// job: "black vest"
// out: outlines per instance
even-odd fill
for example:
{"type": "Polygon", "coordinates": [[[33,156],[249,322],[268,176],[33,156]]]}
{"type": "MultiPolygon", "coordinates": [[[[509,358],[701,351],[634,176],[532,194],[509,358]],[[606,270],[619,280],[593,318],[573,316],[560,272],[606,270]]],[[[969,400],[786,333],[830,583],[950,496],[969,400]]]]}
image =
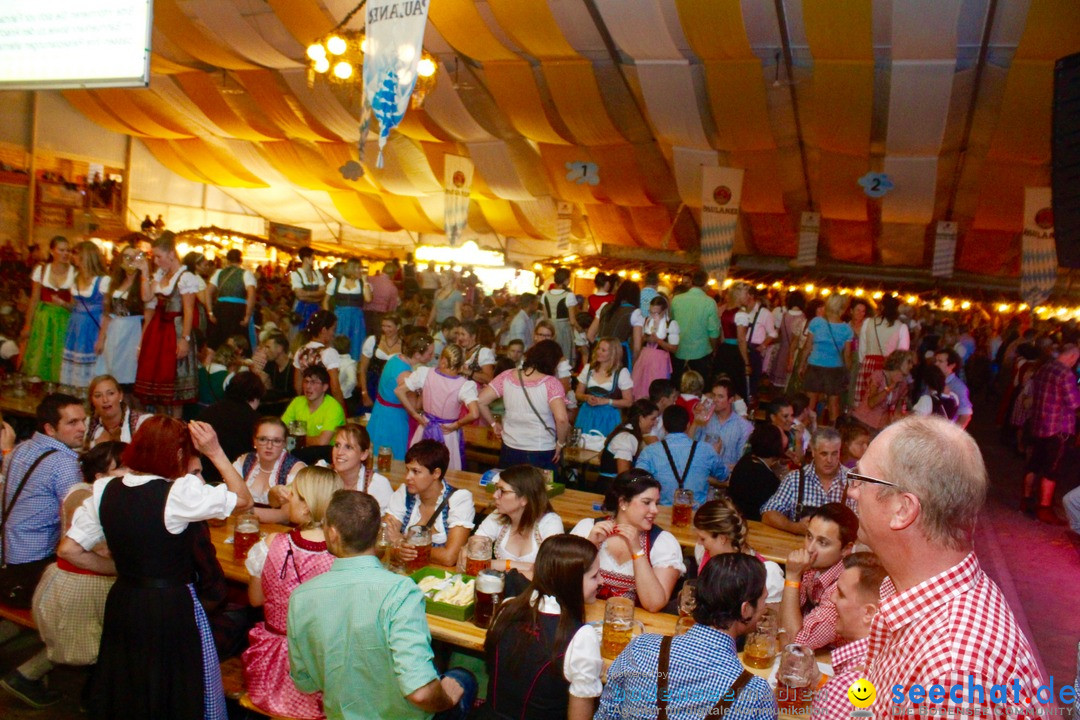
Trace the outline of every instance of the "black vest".
{"type": "Polygon", "coordinates": [[[564,647],[558,655],[558,662],[551,663],[552,648],[560,616],[540,614],[537,633],[519,622],[504,632],[498,644],[496,658],[488,658],[489,682],[487,696],[486,716],[499,719],[548,720],[567,717],[570,686],[563,673],[564,647]],[[521,652],[514,652],[520,649],[519,636],[523,633],[531,634],[532,638],[521,652]]]}

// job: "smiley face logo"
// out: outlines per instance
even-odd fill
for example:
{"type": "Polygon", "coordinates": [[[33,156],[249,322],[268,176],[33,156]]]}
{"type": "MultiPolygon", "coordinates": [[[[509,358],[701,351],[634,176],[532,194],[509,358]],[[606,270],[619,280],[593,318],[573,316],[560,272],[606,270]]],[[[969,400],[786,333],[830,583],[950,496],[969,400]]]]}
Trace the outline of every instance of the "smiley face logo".
{"type": "Polygon", "coordinates": [[[863,677],[852,683],[848,690],[848,698],[855,707],[865,709],[870,707],[873,703],[876,697],[876,690],[873,684],[863,677]]]}

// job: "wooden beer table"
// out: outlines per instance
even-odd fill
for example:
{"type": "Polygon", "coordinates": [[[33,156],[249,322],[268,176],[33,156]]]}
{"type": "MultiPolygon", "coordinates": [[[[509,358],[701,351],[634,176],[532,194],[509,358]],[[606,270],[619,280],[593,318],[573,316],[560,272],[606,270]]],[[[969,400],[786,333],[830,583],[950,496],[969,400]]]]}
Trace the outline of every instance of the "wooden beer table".
{"type": "MultiPolygon", "coordinates": [[[[803,537],[772,528],[756,521],[747,521],[749,546],[768,560],[783,564],[791,552],[802,547],[804,543],[803,537]]],[[[605,513],[601,508],[603,496],[597,493],[568,489],[551,499],[553,510],[559,514],[568,532],[584,518],[597,518],[605,513]]],[[[454,470],[447,472],[446,480],[456,488],[472,491],[477,510],[493,510],[493,495],[480,485],[480,474],[454,470]]],[[[673,527],[671,521],[671,506],[659,508],[656,523],[673,534],[684,549],[692,552],[697,542],[696,533],[692,527],[673,527]]],[[[390,473],[384,473],[395,488],[404,481],[406,472],[405,465],[402,461],[393,461],[390,473]]]]}
{"type": "Polygon", "coordinates": [[[0,411],[6,416],[14,416],[30,418],[35,418],[37,413],[37,406],[43,398],[45,394],[38,394],[28,393],[22,397],[13,397],[9,391],[0,398],[0,411]]]}
{"type": "MultiPolygon", "coordinates": [[[[476,626],[470,621],[460,621],[428,614],[427,618],[432,638],[469,650],[482,651],[486,630],[476,626]]],[[[217,557],[228,580],[247,585],[250,579],[243,560],[234,559],[232,543],[225,541],[232,537],[234,520],[230,518],[225,525],[210,528],[217,557]]],[[[646,633],[673,634],[677,620],[675,615],[660,613],[650,613],[639,608],[635,612],[635,618],[644,624],[646,633]]],[[[604,603],[599,601],[585,607],[588,621],[603,621],[604,603]]],[[[261,531],[267,534],[275,532],[288,532],[291,528],[282,525],[262,524],[261,531]]],[[[437,567],[457,572],[455,568],[437,567]]]]}

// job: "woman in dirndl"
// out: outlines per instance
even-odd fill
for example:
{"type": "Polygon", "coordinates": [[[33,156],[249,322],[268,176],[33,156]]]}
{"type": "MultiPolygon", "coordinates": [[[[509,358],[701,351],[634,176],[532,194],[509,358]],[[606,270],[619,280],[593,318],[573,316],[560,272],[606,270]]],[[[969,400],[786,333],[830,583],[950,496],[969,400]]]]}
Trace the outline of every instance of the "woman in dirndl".
{"type": "MultiPolygon", "coordinates": [[[[860,297],[852,299],[847,313],[849,325],[853,333],[851,344],[852,358],[860,358],[859,348],[865,342],[861,331],[872,328],[874,317],[874,308],[870,300],[860,297]]],[[[843,401],[843,408],[852,409],[860,402],[863,396],[858,386],[861,373],[861,362],[851,362],[849,369],[849,375],[843,401]]]]}
{"type": "Polygon", "coordinates": [[[71,249],[68,240],[62,236],[54,236],[50,243],[51,262],[36,267],[31,274],[32,286],[26,321],[20,339],[26,343],[21,370],[28,377],[37,377],[46,382],[57,382],[60,377],[64,346],[72,305],[71,290],[75,282],[76,269],[70,264],[71,249]]]}
{"type": "Polygon", "coordinates": [[[301,328],[305,327],[310,316],[320,309],[325,294],[326,284],[320,271],[313,267],[313,257],[314,251],[309,247],[304,247],[299,250],[297,255],[301,262],[301,266],[290,273],[290,283],[296,297],[294,311],[299,317],[297,324],[301,328]]]}
{"type": "Polygon", "coordinates": [[[858,404],[863,398],[870,384],[870,380],[874,373],[883,370],[886,357],[897,350],[910,350],[910,336],[907,326],[899,320],[899,299],[891,295],[885,295],[881,301],[881,311],[880,316],[869,318],[864,322],[857,349],[859,361],[855,392],[855,403],[858,404]]]}
{"type": "Polygon", "coordinates": [[[336,334],[348,336],[350,343],[350,356],[355,359],[360,359],[366,334],[366,329],[363,308],[365,302],[371,298],[371,287],[362,280],[360,261],[351,258],[343,265],[342,274],[332,280],[327,287],[327,295],[324,304],[328,310],[332,309],[337,318],[336,334]]]}
{"type": "Polygon", "coordinates": [[[176,253],[174,235],[166,232],[154,242],[152,253],[156,269],[151,279],[145,257],[140,260],[142,298],[145,303],[145,327],[140,348],[135,389],[135,394],[145,405],[154,406],[179,418],[183,405],[195,402],[198,392],[198,368],[195,342],[192,336],[196,299],[200,284],[198,277],[185,269],[176,253]]]}
{"type": "Polygon", "coordinates": [[[406,374],[413,372],[416,367],[428,364],[433,356],[434,342],[430,335],[414,334],[404,338],[402,353],[392,356],[386,363],[379,381],[377,398],[368,425],[373,448],[390,447],[394,459],[403,461],[409,445],[409,416],[403,404],[398,401],[395,390],[404,381],[406,374]]]}
{"type": "Polygon", "coordinates": [[[394,314],[384,314],[379,323],[379,331],[365,339],[359,359],[357,379],[361,391],[363,407],[373,408],[382,371],[390,357],[402,351],[402,340],[400,332],[401,318],[394,314]]]}
{"type": "Polygon", "coordinates": [[[251,494],[223,451],[211,426],[197,421],[187,425],[176,419],[158,415],[145,422],[121,457],[129,472],[121,477],[103,478],[93,485],[93,493],[75,513],[71,528],[61,542],[57,555],[79,568],[118,575],[106,601],[102,637],[87,710],[91,720],[110,720],[121,717],[184,720],[227,720],[220,666],[209,622],[195,591],[195,542],[200,520],[225,519],[235,510],[244,511],[252,506],[251,494]],[[198,466],[200,452],[212,461],[224,479],[223,485],[210,486],[190,471],[198,466]],[[103,540],[109,545],[111,560],[95,554],[91,550],[103,540]]]}
{"type": "Polygon", "coordinates": [[[327,550],[323,527],[326,509],[335,491],[343,488],[342,480],[332,469],[320,467],[303,468],[286,491],[288,519],[296,527],[288,533],[272,533],[251,548],[244,564],[250,576],[248,594],[252,607],[263,606],[265,621],[257,623],[249,632],[249,646],[242,655],[245,688],[253,704],[267,714],[299,719],[316,720],[324,717],[320,693],[300,693],[289,676],[288,643],[286,633],[288,605],[292,591],[301,583],[329,570],[335,557],[327,550]]]}
{"type": "Polygon", "coordinates": [[[445,443],[450,453],[449,470],[460,470],[464,468],[465,452],[465,439],[461,428],[479,418],[477,384],[461,375],[465,362],[465,354],[461,347],[456,345],[447,345],[441,354],[436,368],[418,366],[401,381],[395,391],[396,397],[418,424],[408,445],[413,445],[423,439],[431,439],[445,443]],[[421,407],[417,409],[410,394],[421,394],[421,407]]]}
{"type": "Polygon", "coordinates": [[[629,370],[622,366],[622,346],[617,337],[603,337],[596,343],[590,364],[579,374],[576,392],[580,407],[574,424],[584,435],[596,429],[604,438],[619,425],[621,420],[621,410],[633,403],[633,381],[629,370]]]}
{"type": "Polygon", "coordinates": [[[133,247],[127,247],[114,258],[112,274],[104,300],[101,331],[98,341],[104,368],[99,368],[102,374],[111,375],[124,390],[131,390],[136,380],[138,361],[138,349],[142,333],[144,303],[140,291],[142,274],[135,264],[140,251],[133,247]]]}
{"type": "Polygon", "coordinates": [[[748,304],[750,299],[748,286],[743,283],[738,283],[729,289],[726,303],[720,315],[720,326],[722,339],[714,354],[714,378],[725,374],[733,383],[737,394],[745,398],[749,396],[748,373],[750,368],[747,341],[748,327],[736,323],[736,318],[748,304]]]}
{"type": "Polygon", "coordinates": [[[99,353],[102,348],[101,336],[105,293],[109,290],[110,279],[106,272],[101,252],[92,241],[84,241],[75,246],[74,264],[78,269],[72,293],[74,303],[67,330],[60,379],[61,384],[82,388],[87,386],[91,379],[104,367],[99,367],[99,353]]]}
{"type": "Polygon", "coordinates": [[[661,485],[649,472],[641,469],[632,469],[617,475],[605,498],[603,508],[611,515],[601,520],[586,517],[572,529],[571,534],[588,538],[599,550],[601,586],[597,596],[601,600],[613,597],[628,597],[647,611],[658,612],[668,604],[678,580],[686,571],[681,548],[677,539],[670,533],[654,524],[661,485]]]}
{"type": "Polygon", "coordinates": [[[670,379],[672,370],[671,355],[678,351],[679,337],[679,324],[668,315],[668,301],[663,295],[657,295],[650,303],[648,316],[642,330],[642,339],[644,347],[636,348],[634,353],[638,359],[633,368],[633,396],[635,400],[648,398],[650,385],[656,379],[670,379]]]}

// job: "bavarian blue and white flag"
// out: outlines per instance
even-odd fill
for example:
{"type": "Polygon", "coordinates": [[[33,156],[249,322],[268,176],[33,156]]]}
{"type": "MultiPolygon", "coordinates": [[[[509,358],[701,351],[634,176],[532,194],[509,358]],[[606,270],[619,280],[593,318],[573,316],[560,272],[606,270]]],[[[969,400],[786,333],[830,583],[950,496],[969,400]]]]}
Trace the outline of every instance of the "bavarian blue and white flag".
{"type": "Polygon", "coordinates": [[[1026,187],[1025,191],[1024,222],[1022,241],[1021,282],[1021,299],[1031,307],[1039,305],[1047,299],[1054,288],[1057,278],[1057,261],[1051,193],[1051,187],[1026,187]]]}
{"type": "Polygon", "coordinates": [[[723,280],[729,270],[738,218],[744,170],[736,168],[702,166],[702,211],[700,249],[700,258],[703,269],[719,281],[723,280]]]}
{"type": "Polygon", "coordinates": [[[391,130],[401,122],[408,107],[417,77],[417,66],[421,57],[428,10],[429,0],[368,0],[366,8],[366,48],[363,67],[364,101],[379,123],[379,152],[376,167],[383,167],[382,152],[391,130]]]}
{"type": "Polygon", "coordinates": [[[460,243],[468,218],[469,203],[474,166],[470,158],[447,154],[444,158],[444,227],[449,247],[455,247],[460,243]]]}

